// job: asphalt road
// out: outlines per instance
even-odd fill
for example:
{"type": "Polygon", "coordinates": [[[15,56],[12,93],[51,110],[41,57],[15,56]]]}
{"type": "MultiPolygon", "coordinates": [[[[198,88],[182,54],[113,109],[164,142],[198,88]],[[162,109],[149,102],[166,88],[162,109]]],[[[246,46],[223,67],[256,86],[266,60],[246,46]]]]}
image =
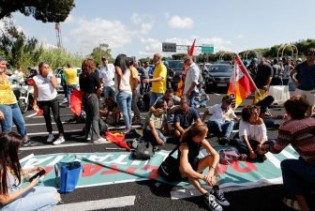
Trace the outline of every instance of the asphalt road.
{"type": "MultiPolygon", "coordinates": [[[[73,193],[62,195],[64,205],[101,200],[110,199],[104,203],[104,206],[98,207],[98,210],[190,210],[207,210],[200,196],[186,199],[174,200],[170,199],[170,192],[172,186],[151,180],[146,181],[125,183],[78,189],[73,193]],[[129,199],[133,202],[130,204],[127,203],[129,199]],[[122,197],[129,196],[128,200],[122,197]],[[112,203],[117,205],[109,205],[112,203]],[[126,202],[125,206],[123,202],[126,202]]],[[[27,126],[27,130],[33,143],[32,147],[24,147],[20,152],[20,159],[32,153],[36,155],[54,153],[81,152],[106,152],[105,145],[95,145],[87,143],[84,138],[82,129],[85,124],[64,124],[66,143],[57,148],[45,143],[47,137],[45,123],[43,117],[27,117],[33,112],[29,111],[24,115],[27,126]]],[[[250,211],[255,210],[292,210],[285,207],[281,201],[285,193],[281,185],[270,186],[226,193],[226,198],[230,201],[231,205],[223,210],[246,210],[250,211]]],[[[69,109],[63,107],[61,110],[61,119],[64,121],[72,117],[69,109]]],[[[223,95],[217,94],[210,94],[210,105],[219,103],[223,95]]],[[[281,107],[271,108],[271,112],[275,117],[284,111],[281,107]]],[[[278,132],[274,129],[268,129],[268,134],[269,138],[275,138],[278,132]]],[[[85,208],[79,204],[77,210],[95,210],[92,205],[88,205],[89,208],[85,208]]],[[[171,150],[175,145],[171,143],[167,143],[162,149],[171,150]]],[[[209,140],[212,145],[217,145],[216,138],[210,138],[209,140]]],[[[252,98],[244,101],[244,105],[252,103],[252,98]]],[[[106,144],[106,147],[117,147],[112,144],[106,144]]],[[[54,124],[54,130],[56,130],[56,125],[54,124]]],[[[199,110],[203,113],[203,108],[199,110]]],[[[141,114],[145,117],[145,112],[141,114]]]]}

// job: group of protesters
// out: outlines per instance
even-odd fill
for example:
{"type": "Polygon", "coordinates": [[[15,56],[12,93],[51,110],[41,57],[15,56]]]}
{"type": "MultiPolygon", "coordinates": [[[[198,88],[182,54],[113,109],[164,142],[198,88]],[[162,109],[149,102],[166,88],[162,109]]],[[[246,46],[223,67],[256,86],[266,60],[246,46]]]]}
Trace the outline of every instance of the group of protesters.
{"type": "MultiPolygon", "coordinates": [[[[294,195],[300,210],[312,210],[315,186],[315,120],[312,116],[315,100],[315,48],[309,48],[306,53],[306,60],[294,66],[289,62],[284,66],[278,65],[276,60],[272,65],[263,59],[255,68],[251,73],[257,87],[253,104],[243,107],[240,118],[235,114],[232,106],[235,96],[224,96],[219,104],[207,107],[201,118],[195,102],[202,90],[200,85],[201,70],[190,55],[183,57],[184,65],[181,78],[181,85],[176,94],[173,89],[167,85],[168,72],[167,63],[163,62],[161,53],[156,53],[153,57],[153,68],[149,68],[148,61],[143,66],[124,54],[119,54],[114,61],[114,69],[109,68],[107,58],[102,56],[102,64],[98,69],[92,58],[85,59],[82,63],[82,71],[77,82],[77,72],[68,63],[64,69],[66,98],[71,108],[71,91],[79,86],[82,94],[82,99],[85,116],[85,139],[96,144],[108,143],[101,133],[100,122],[104,114],[107,121],[111,116],[114,123],[119,122],[121,113],[125,124],[124,134],[130,133],[133,123],[142,123],[139,109],[137,105],[140,83],[140,92],[150,92],[150,109],[143,123],[143,139],[156,147],[165,144],[167,137],[173,136],[179,145],[178,158],[178,179],[187,179],[203,196],[205,203],[210,210],[223,210],[222,206],[230,206],[216,180],[216,168],[219,162],[219,154],[205,138],[211,134],[218,137],[218,143],[222,145],[230,144],[238,151],[240,160],[264,162],[266,152],[279,153],[290,143],[300,156],[299,160],[293,159],[287,159],[281,162],[284,187],[294,195]],[[297,89],[297,93],[284,103],[285,113],[283,117],[283,123],[277,126],[279,134],[277,140],[270,140],[267,135],[268,107],[273,103],[273,96],[268,95],[269,88],[281,74],[282,79],[291,79],[297,89]],[[209,154],[203,158],[198,158],[201,147],[205,148],[209,154]],[[237,124],[239,131],[238,136],[232,138],[231,133],[237,124]],[[213,188],[209,191],[200,184],[201,180],[213,188]],[[103,106],[100,99],[103,92],[104,98],[103,106]],[[205,175],[201,174],[205,168],[209,168],[205,175]],[[207,115],[211,115],[210,119],[206,122],[207,115]]],[[[24,120],[6,75],[6,60],[0,56],[0,121],[3,134],[0,135],[0,173],[1,177],[0,186],[0,207],[17,206],[16,202],[25,197],[34,197],[43,190],[36,190],[33,195],[29,194],[38,181],[37,179],[24,189],[16,189],[14,177],[20,183],[22,174],[33,172],[40,169],[22,170],[17,159],[17,151],[20,145],[29,146],[30,142],[27,133],[24,120]],[[13,123],[17,125],[18,135],[11,133],[13,123]],[[13,196],[13,192],[19,193],[13,196]]],[[[59,104],[57,97],[57,80],[48,63],[43,62],[39,64],[39,74],[33,77],[34,83],[34,110],[42,109],[45,120],[48,134],[47,143],[58,144],[65,142],[63,125],[60,119],[59,104]],[[58,129],[59,135],[56,140],[52,132],[51,110],[58,129]]],[[[53,206],[60,201],[60,195],[54,190],[49,190],[43,204],[36,208],[53,206]]],[[[79,118],[75,113],[73,119],[79,118]]]]}

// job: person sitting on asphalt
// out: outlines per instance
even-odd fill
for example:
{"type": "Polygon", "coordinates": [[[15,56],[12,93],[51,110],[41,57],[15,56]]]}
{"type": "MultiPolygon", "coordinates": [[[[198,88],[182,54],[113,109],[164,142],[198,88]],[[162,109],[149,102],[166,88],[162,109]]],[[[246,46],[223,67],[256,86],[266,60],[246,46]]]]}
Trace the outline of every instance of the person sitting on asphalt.
{"type": "Polygon", "coordinates": [[[107,124],[115,126],[119,123],[121,116],[120,111],[118,107],[118,105],[112,97],[109,97],[105,99],[105,102],[102,109],[100,109],[100,115],[101,119],[104,119],[107,124]]]}
{"type": "Polygon", "coordinates": [[[180,137],[184,132],[193,122],[197,122],[197,121],[201,122],[201,120],[198,112],[195,108],[189,107],[189,101],[186,97],[182,97],[180,103],[180,109],[175,112],[174,122],[175,128],[175,135],[176,137],[180,137]]]}
{"type": "Polygon", "coordinates": [[[19,158],[19,149],[22,142],[22,138],[14,132],[4,133],[0,134],[0,176],[1,174],[0,183],[0,210],[50,210],[61,201],[60,195],[54,187],[41,186],[37,186],[40,178],[38,177],[21,187],[20,185],[24,178],[29,178],[33,175],[42,170],[43,168],[39,167],[27,168],[22,169],[19,158]]]}
{"type": "MultiPolygon", "coordinates": [[[[180,109],[179,102],[180,104],[180,98],[174,95],[174,93],[173,89],[168,89],[163,96],[159,97],[156,102],[160,99],[163,99],[164,101],[167,105],[167,129],[166,133],[168,134],[172,134],[174,131],[174,115],[176,110],[180,109]]],[[[150,111],[154,113],[156,111],[155,107],[155,103],[152,107],[151,105],[150,111]]]]}
{"type": "Polygon", "coordinates": [[[264,153],[259,150],[259,147],[268,141],[267,130],[265,125],[263,119],[259,117],[260,115],[260,108],[254,105],[250,105],[242,109],[242,118],[240,122],[239,129],[239,138],[236,138],[231,141],[231,145],[237,148],[243,157],[245,156],[249,160],[256,160],[262,163],[266,158],[264,153]]]}
{"type": "Polygon", "coordinates": [[[314,118],[308,117],[307,113],[310,103],[306,100],[304,96],[297,95],[292,97],[284,103],[285,112],[283,124],[279,127],[278,136],[274,144],[265,144],[261,145],[260,150],[265,152],[269,151],[273,153],[279,153],[290,144],[296,151],[300,155],[299,159],[286,159],[281,162],[281,167],[284,187],[292,193],[294,194],[297,200],[300,210],[306,211],[315,210],[314,194],[315,186],[315,138],[314,134],[315,128],[315,122],[314,118]]]}
{"type": "Polygon", "coordinates": [[[203,123],[198,121],[192,124],[183,134],[180,140],[180,144],[178,153],[179,167],[179,178],[188,178],[188,181],[201,193],[204,200],[207,206],[210,210],[221,211],[222,209],[221,205],[224,206],[229,206],[230,204],[226,199],[223,192],[220,189],[217,183],[216,176],[216,168],[218,164],[219,160],[219,155],[206,139],[207,134],[208,130],[207,126],[203,123]],[[209,154],[206,156],[200,159],[198,157],[201,147],[205,148],[209,154]],[[210,193],[201,185],[200,180],[202,180],[208,185],[212,187],[212,189],[210,193]],[[205,175],[201,174],[205,168],[209,169],[205,175]]]}
{"type": "Polygon", "coordinates": [[[207,124],[209,131],[219,138],[218,141],[220,144],[224,145],[229,142],[229,138],[233,129],[234,125],[234,121],[230,120],[231,119],[238,121],[239,119],[235,114],[231,107],[231,105],[233,102],[233,98],[227,95],[222,98],[222,100],[220,104],[216,104],[207,108],[203,116],[203,122],[207,116],[207,115],[211,114],[211,116],[207,123],[207,124]]]}
{"type": "Polygon", "coordinates": [[[193,104],[193,107],[197,108],[202,107],[206,107],[209,100],[209,97],[205,91],[201,86],[199,83],[198,88],[199,92],[197,93],[196,93],[193,104]]]}
{"type": "Polygon", "coordinates": [[[146,141],[151,142],[153,146],[160,145],[164,145],[165,141],[166,143],[166,137],[162,134],[165,130],[167,122],[166,119],[166,113],[167,105],[164,99],[158,99],[154,106],[154,112],[150,111],[145,121],[145,123],[143,133],[143,139],[146,141]]]}

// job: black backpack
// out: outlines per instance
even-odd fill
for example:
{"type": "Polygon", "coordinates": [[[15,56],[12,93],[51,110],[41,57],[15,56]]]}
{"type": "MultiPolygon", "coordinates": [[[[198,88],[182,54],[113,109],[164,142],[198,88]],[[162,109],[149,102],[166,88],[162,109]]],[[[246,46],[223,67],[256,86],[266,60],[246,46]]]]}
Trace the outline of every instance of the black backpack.
{"type": "Polygon", "coordinates": [[[134,152],[132,153],[132,157],[135,159],[143,160],[147,160],[151,158],[154,155],[153,148],[152,144],[143,140],[142,140],[138,142],[134,152]]]}

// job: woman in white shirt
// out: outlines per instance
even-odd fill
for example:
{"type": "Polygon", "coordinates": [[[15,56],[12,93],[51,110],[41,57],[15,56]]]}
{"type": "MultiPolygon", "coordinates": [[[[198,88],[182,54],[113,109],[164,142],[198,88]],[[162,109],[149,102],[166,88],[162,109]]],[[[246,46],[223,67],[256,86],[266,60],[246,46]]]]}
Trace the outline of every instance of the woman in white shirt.
{"type": "Polygon", "coordinates": [[[33,109],[35,110],[42,109],[46,124],[46,127],[49,134],[47,141],[49,143],[53,142],[54,145],[60,144],[65,142],[64,136],[64,131],[62,123],[60,119],[59,104],[57,97],[57,91],[56,89],[58,85],[56,77],[54,76],[50,67],[48,63],[41,62],[39,65],[39,75],[33,77],[34,82],[34,100],[33,109]],[[59,138],[54,141],[54,136],[52,133],[53,129],[52,126],[52,122],[50,114],[50,109],[52,110],[53,116],[57,126],[59,133],[59,138]]]}
{"type": "Polygon", "coordinates": [[[237,147],[241,154],[244,154],[251,160],[257,159],[257,161],[264,161],[265,159],[264,153],[258,150],[260,146],[264,144],[267,140],[267,131],[263,119],[259,117],[260,113],[260,108],[253,105],[245,107],[242,111],[242,118],[240,122],[239,129],[239,139],[233,140],[232,146],[233,144],[237,147]]]}

